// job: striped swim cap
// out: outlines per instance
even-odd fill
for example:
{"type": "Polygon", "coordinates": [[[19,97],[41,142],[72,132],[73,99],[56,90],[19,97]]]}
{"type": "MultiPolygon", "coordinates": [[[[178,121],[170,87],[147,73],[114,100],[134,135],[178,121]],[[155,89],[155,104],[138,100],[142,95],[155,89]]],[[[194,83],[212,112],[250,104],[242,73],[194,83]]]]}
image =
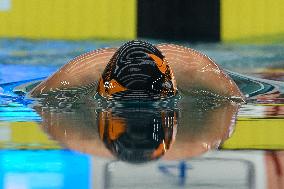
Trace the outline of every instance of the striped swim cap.
{"type": "Polygon", "coordinates": [[[100,96],[110,99],[127,100],[158,100],[168,98],[174,96],[177,92],[173,75],[173,73],[162,53],[153,45],[147,42],[138,40],[134,40],[126,43],[119,48],[110,60],[105,69],[99,81],[97,91],[100,96]]]}

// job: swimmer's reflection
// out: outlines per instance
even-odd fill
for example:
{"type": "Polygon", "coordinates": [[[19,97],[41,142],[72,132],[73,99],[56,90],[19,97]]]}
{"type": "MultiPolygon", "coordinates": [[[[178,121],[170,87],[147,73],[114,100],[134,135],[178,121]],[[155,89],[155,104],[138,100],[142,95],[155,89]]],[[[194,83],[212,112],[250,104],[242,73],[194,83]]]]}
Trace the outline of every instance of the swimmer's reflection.
{"type": "Polygon", "coordinates": [[[63,111],[58,108],[38,107],[36,109],[41,115],[43,119],[42,127],[50,136],[64,144],[68,148],[98,156],[108,157],[110,158],[114,156],[122,160],[130,162],[143,162],[153,160],[162,157],[165,159],[179,159],[197,156],[211,149],[217,148],[232,134],[239,105],[235,103],[227,102],[214,102],[203,99],[192,97],[194,98],[182,98],[176,107],[165,108],[161,107],[116,107],[115,105],[110,107],[99,107],[95,104],[91,105],[78,106],[74,109],[68,109],[68,111],[63,111]]]}
{"type": "Polygon", "coordinates": [[[111,108],[99,112],[98,121],[99,134],[108,149],[116,156],[120,159],[130,162],[143,162],[156,159],[162,156],[170,147],[174,140],[177,127],[177,110],[173,109],[169,109],[135,108],[111,108]]]}

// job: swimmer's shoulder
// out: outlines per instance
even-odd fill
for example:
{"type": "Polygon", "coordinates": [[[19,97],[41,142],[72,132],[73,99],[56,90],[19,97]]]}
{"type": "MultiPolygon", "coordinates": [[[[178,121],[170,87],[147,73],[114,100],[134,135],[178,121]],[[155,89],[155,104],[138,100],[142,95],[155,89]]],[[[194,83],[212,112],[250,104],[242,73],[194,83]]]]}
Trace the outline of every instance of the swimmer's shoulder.
{"type": "Polygon", "coordinates": [[[53,74],[43,81],[33,89],[29,94],[33,97],[37,97],[41,95],[41,94],[45,94],[55,90],[58,91],[70,88],[74,89],[75,88],[81,88],[85,86],[93,85],[94,81],[98,81],[105,67],[111,58],[114,54],[118,48],[101,48],[96,50],[91,51],[78,56],[68,62],[53,74]]]}
{"type": "Polygon", "coordinates": [[[71,60],[60,69],[61,70],[63,70],[68,73],[78,72],[80,70],[77,70],[85,67],[90,68],[94,65],[97,67],[101,65],[104,66],[106,65],[117,50],[117,48],[102,48],[94,50],[93,50],[80,55],[71,60]]]}
{"type": "Polygon", "coordinates": [[[221,96],[229,98],[240,99],[242,102],[245,98],[244,96],[236,84],[224,70],[212,59],[203,53],[191,48],[174,44],[159,44],[155,46],[162,52],[165,57],[173,71],[179,89],[186,92],[191,93],[197,90],[201,91],[204,90],[215,94],[221,96]]]}

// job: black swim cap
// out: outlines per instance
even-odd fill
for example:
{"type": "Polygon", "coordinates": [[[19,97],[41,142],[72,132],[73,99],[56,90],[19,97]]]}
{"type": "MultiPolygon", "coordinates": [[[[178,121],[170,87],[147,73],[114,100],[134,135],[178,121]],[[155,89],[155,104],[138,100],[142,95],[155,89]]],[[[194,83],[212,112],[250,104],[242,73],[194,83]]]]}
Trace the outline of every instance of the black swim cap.
{"type": "Polygon", "coordinates": [[[128,42],[121,46],[113,56],[105,69],[99,82],[98,92],[101,96],[114,99],[125,100],[133,99],[152,100],[167,98],[176,95],[176,88],[173,74],[162,53],[153,45],[147,42],[136,40],[128,42]]]}

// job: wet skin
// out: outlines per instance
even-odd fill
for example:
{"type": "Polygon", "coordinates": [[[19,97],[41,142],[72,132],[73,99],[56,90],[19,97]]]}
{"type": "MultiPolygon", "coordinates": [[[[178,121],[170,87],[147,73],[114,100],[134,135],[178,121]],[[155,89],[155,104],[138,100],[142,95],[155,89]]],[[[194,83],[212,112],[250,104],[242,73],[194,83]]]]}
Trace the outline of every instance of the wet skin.
{"type": "MultiPolygon", "coordinates": [[[[244,97],[235,83],[213,60],[199,52],[189,48],[171,44],[160,44],[156,46],[161,52],[165,58],[163,61],[172,69],[174,77],[173,79],[177,84],[177,89],[183,93],[190,94],[200,91],[204,91],[227,98],[237,99],[239,101],[243,101],[244,97]]],[[[31,97],[40,97],[44,94],[50,93],[52,91],[76,89],[88,90],[88,95],[92,96],[95,94],[98,83],[105,68],[117,50],[117,48],[107,48],[103,49],[100,49],[84,54],[72,60],[61,68],[55,73],[41,83],[30,92],[31,97]]]]}

